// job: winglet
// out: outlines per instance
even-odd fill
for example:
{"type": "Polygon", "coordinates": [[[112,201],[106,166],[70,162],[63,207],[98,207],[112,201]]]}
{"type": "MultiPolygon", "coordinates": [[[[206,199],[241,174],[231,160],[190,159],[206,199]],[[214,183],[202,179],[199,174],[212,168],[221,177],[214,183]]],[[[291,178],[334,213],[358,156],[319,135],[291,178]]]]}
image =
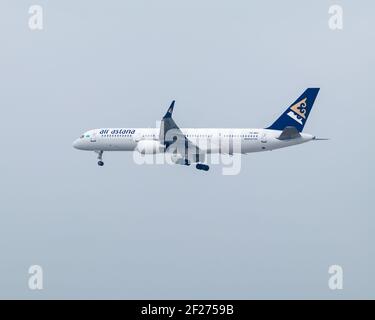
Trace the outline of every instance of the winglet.
{"type": "Polygon", "coordinates": [[[174,99],[171,104],[163,118],[163,119],[167,118],[171,118],[173,112],[175,101],[174,99]]]}

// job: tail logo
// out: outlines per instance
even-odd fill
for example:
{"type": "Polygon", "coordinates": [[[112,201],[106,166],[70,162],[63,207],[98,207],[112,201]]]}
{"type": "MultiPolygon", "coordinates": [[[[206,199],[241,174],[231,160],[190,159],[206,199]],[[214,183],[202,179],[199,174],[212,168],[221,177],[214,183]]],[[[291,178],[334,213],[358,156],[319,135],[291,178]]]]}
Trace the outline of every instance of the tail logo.
{"type": "Polygon", "coordinates": [[[302,125],[303,125],[302,119],[306,119],[306,114],[307,110],[306,109],[307,105],[306,102],[307,98],[304,98],[290,107],[290,111],[286,114],[290,117],[302,125]]]}

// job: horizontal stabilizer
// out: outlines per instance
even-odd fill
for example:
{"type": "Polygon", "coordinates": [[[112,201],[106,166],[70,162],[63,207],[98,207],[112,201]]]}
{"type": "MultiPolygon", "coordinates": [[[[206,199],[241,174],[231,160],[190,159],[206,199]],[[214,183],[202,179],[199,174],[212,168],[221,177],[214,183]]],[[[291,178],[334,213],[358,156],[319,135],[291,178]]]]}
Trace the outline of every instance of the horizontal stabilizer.
{"type": "Polygon", "coordinates": [[[323,138],[313,137],[313,140],[317,141],[321,141],[330,140],[329,138],[323,138]]]}
{"type": "Polygon", "coordinates": [[[287,126],[282,132],[278,138],[276,139],[283,140],[288,140],[297,138],[301,136],[299,132],[295,127],[291,126],[287,126]]]}

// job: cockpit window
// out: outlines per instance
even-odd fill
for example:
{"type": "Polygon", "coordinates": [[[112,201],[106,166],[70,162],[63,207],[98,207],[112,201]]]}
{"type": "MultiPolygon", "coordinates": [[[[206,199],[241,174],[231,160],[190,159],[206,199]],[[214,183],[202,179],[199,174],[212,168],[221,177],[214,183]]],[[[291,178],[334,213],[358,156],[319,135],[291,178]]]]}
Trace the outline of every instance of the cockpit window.
{"type": "Polygon", "coordinates": [[[84,138],[84,135],[81,135],[80,137],[81,139],[84,138]]]}

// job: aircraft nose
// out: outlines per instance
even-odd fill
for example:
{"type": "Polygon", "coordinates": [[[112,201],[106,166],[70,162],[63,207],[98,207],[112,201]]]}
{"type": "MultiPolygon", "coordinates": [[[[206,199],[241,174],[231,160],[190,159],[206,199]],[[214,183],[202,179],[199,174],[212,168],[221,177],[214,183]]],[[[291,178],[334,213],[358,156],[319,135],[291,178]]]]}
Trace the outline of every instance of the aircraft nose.
{"type": "Polygon", "coordinates": [[[79,139],[77,139],[73,142],[72,146],[77,149],[79,149],[79,139]]]}

